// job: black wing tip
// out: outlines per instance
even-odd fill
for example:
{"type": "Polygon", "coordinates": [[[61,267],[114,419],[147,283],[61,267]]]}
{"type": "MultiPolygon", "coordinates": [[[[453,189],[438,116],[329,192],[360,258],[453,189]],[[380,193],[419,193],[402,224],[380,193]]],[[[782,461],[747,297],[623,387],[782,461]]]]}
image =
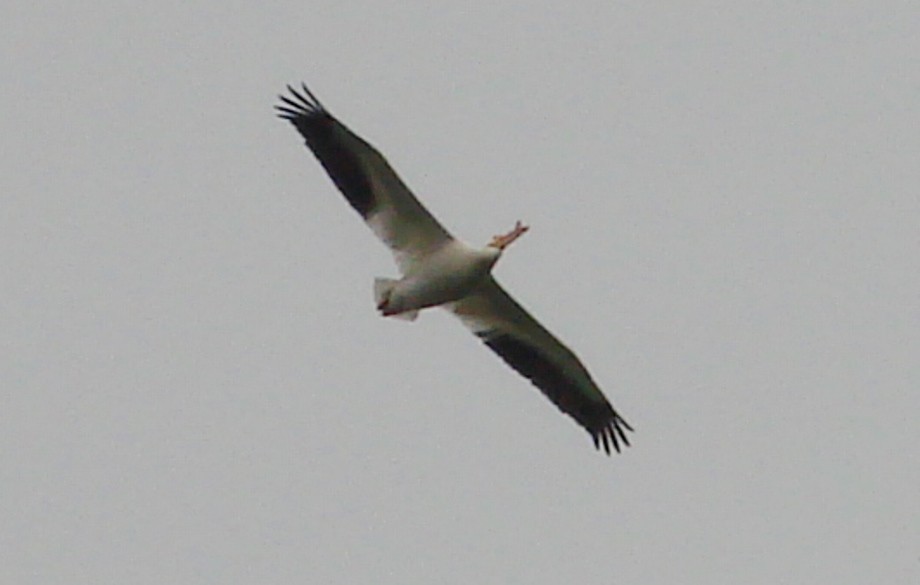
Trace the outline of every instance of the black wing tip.
{"type": "Polygon", "coordinates": [[[288,95],[278,94],[280,102],[274,106],[278,117],[290,121],[295,124],[299,121],[307,120],[330,116],[327,110],[319,100],[309,89],[306,84],[302,82],[300,92],[289,84],[287,85],[288,95]]]}
{"type": "Polygon", "coordinates": [[[598,450],[602,448],[609,456],[612,452],[611,447],[619,454],[622,448],[630,446],[626,431],[633,431],[632,427],[623,419],[616,412],[602,395],[598,398],[588,398],[582,395],[577,386],[566,373],[537,349],[510,334],[490,330],[476,332],[477,336],[504,361],[528,379],[564,413],[571,417],[588,432],[598,450]]]}
{"type": "Polygon", "coordinates": [[[606,425],[597,430],[589,430],[596,449],[599,450],[603,449],[608,456],[612,455],[611,446],[618,454],[627,447],[631,446],[626,431],[635,432],[631,425],[614,412],[612,417],[606,423],[606,425]]]}

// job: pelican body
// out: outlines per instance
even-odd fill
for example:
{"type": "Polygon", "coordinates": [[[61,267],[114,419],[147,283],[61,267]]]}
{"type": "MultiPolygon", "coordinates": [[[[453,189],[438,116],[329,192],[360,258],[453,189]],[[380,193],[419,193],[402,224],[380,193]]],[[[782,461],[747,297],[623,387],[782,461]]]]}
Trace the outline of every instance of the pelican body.
{"type": "Polygon", "coordinates": [[[401,279],[377,278],[374,283],[374,296],[377,308],[383,316],[413,320],[423,308],[442,307],[451,312],[505,362],[532,382],[563,412],[570,416],[588,432],[597,448],[620,451],[620,444],[630,445],[625,431],[633,429],[614,409],[575,354],[540,324],[500,286],[490,272],[507,248],[529,229],[519,221],[509,233],[496,236],[483,248],[472,247],[453,237],[420,203],[379,152],[333,117],[306,86],[302,85],[302,92],[288,86],[289,95],[280,96],[281,103],[276,108],[280,117],[292,123],[348,202],[362,217],[370,228],[391,250],[402,275],[401,279]]]}
{"type": "Polygon", "coordinates": [[[458,240],[452,240],[430,254],[426,262],[414,265],[401,280],[378,278],[375,282],[375,298],[378,308],[384,316],[396,316],[414,320],[420,310],[458,300],[468,295],[484,281],[499,258],[502,251],[492,245],[478,250],[458,240]]]}

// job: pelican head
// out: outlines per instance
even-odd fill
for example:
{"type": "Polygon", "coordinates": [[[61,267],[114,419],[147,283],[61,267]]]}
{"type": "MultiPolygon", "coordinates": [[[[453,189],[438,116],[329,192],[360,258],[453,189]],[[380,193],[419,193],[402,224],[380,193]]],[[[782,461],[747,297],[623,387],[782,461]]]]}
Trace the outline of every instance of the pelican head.
{"type": "Polygon", "coordinates": [[[497,250],[502,251],[521,236],[529,230],[529,226],[524,226],[519,219],[512,230],[506,234],[494,236],[488,245],[490,247],[496,248],[497,250]]]}

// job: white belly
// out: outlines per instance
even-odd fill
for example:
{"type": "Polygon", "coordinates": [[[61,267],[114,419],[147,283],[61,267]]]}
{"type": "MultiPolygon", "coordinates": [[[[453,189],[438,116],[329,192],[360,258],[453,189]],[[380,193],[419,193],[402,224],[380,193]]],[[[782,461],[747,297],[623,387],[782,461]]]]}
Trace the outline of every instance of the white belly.
{"type": "Polygon", "coordinates": [[[484,250],[475,249],[454,240],[413,267],[411,271],[396,285],[390,298],[390,305],[401,311],[415,310],[438,305],[457,300],[467,295],[487,276],[498,257],[498,251],[491,248],[484,250]]]}

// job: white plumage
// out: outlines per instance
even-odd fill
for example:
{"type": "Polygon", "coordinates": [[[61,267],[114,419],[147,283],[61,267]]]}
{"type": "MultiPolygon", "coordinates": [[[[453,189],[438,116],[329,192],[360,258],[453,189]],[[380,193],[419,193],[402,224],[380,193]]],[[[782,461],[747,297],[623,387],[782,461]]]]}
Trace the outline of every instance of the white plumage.
{"type": "Polygon", "coordinates": [[[633,430],[615,411],[577,357],[518,304],[491,276],[491,270],[506,248],[529,229],[518,222],[509,234],[497,236],[484,248],[472,247],[454,238],[418,201],[379,152],[336,120],[303,84],[302,93],[288,86],[291,96],[280,96],[279,116],[291,122],[347,200],[380,239],[391,249],[402,275],[401,279],[377,278],[374,283],[374,297],[380,314],[413,320],[421,309],[440,306],[452,312],[491,349],[513,368],[526,377],[563,411],[587,430],[598,448],[620,450],[620,442],[629,446],[626,430],[633,430]]]}

